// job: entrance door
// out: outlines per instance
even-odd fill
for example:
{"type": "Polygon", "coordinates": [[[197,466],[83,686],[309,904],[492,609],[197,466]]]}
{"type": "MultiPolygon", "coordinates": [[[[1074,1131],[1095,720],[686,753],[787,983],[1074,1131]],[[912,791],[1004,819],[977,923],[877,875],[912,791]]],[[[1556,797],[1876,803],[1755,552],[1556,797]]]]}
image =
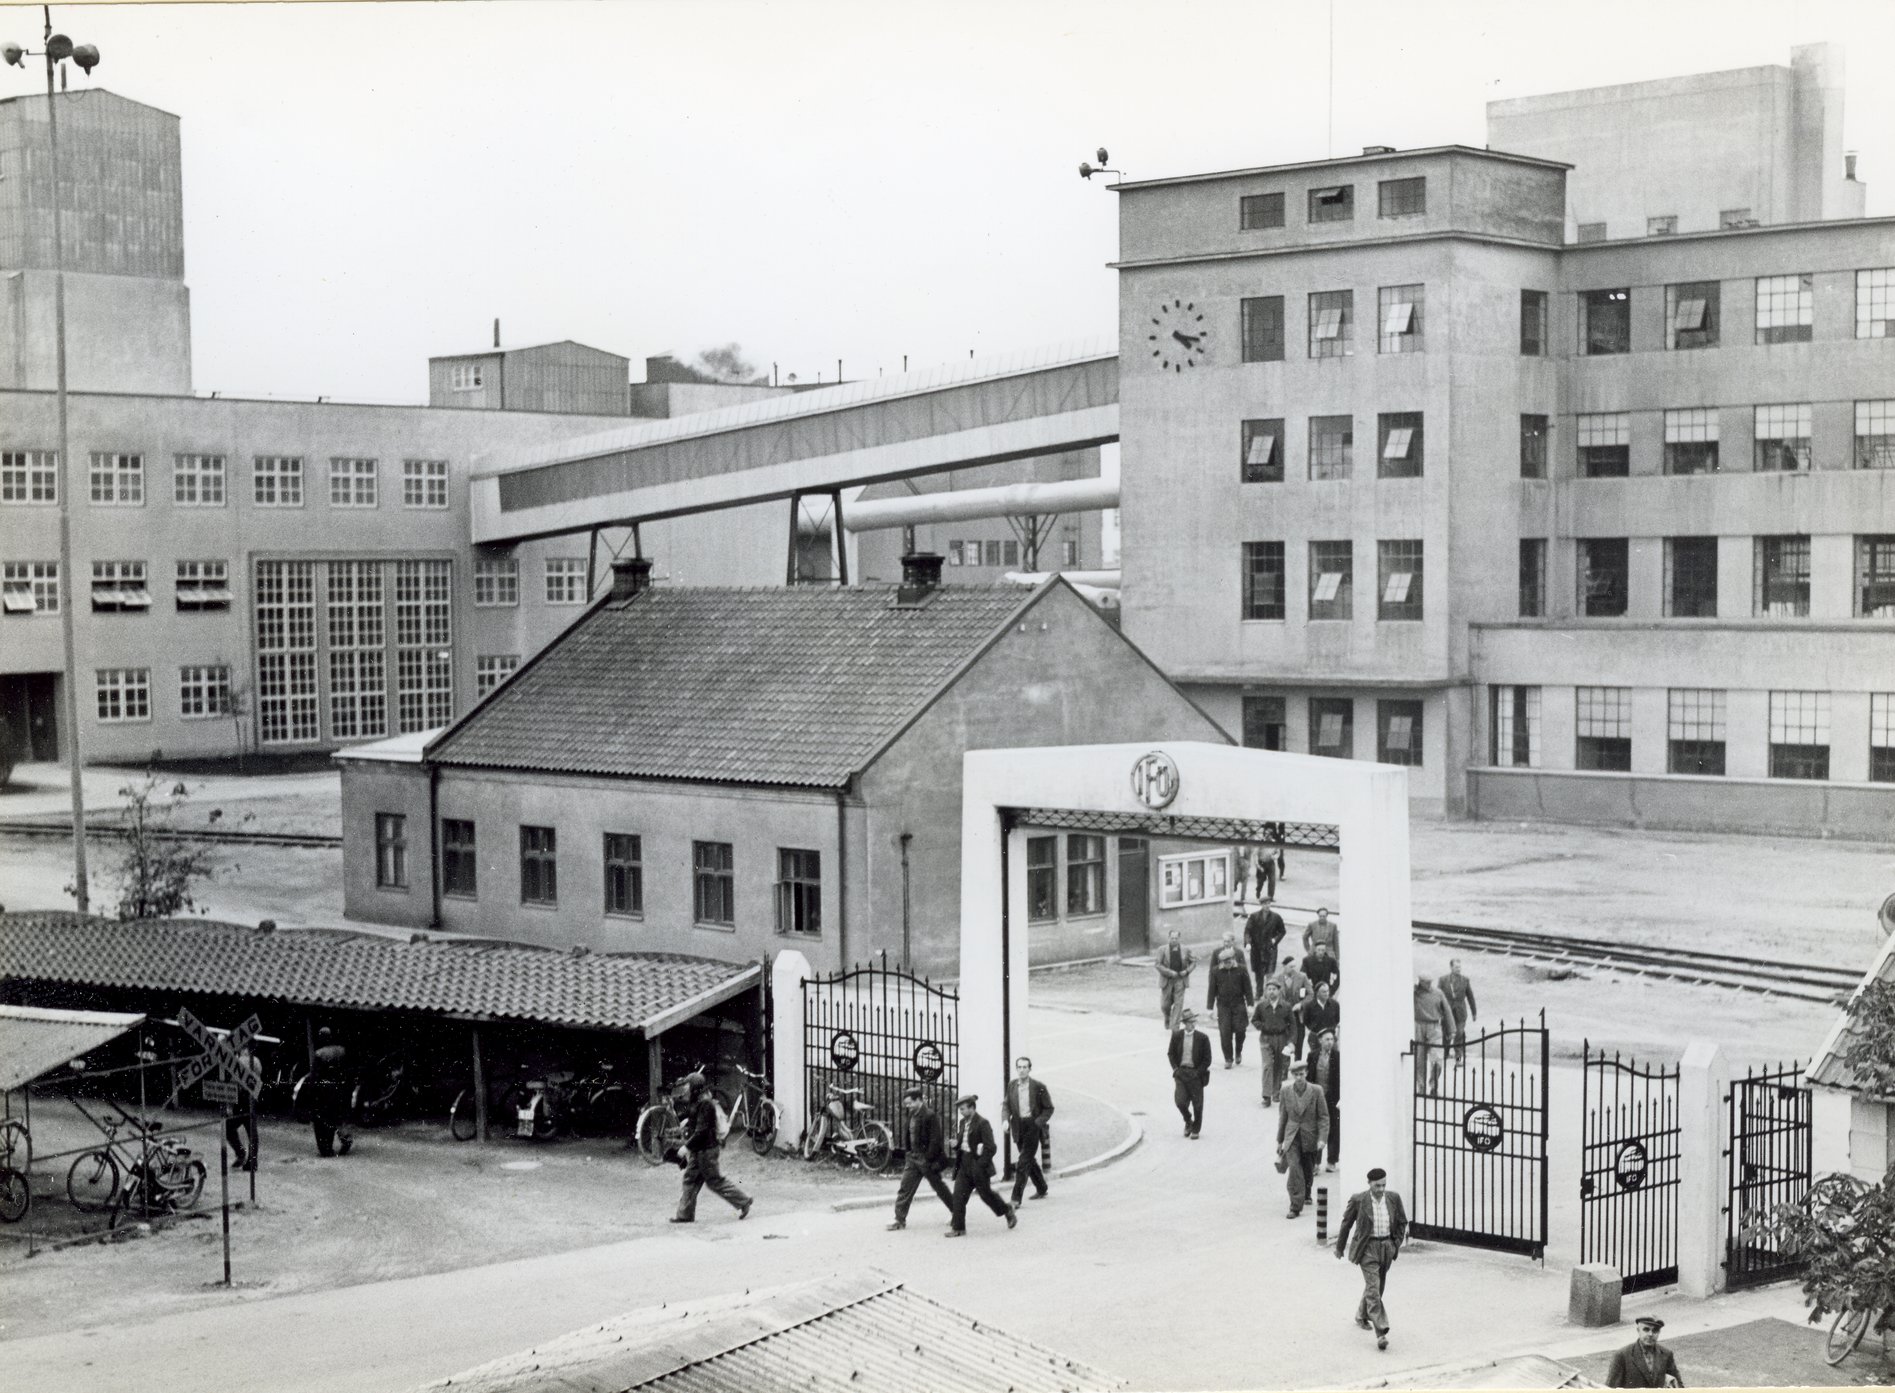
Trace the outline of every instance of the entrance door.
{"type": "Polygon", "coordinates": [[[1119,837],[1118,842],[1118,883],[1117,906],[1121,956],[1141,956],[1150,950],[1149,937],[1150,927],[1149,842],[1144,837],[1119,837]]]}
{"type": "Polygon", "coordinates": [[[0,720],[4,720],[12,732],[20,761],[52,762],[58,759],[58,741],[55,694],[56,675],[51,673],[25,673],[0,678],[0,720]]]}

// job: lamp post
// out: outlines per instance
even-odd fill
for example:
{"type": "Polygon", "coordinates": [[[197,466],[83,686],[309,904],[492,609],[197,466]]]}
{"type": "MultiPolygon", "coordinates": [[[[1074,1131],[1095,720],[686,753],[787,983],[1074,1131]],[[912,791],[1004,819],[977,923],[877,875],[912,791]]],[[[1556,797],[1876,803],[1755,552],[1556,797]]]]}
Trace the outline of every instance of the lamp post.
{"type": "MultiPolygon", "coordinates": [[[[61,623],[71,810],[73,829],[74,888],[78,912],[83,916],[89,911],[80,744],[75,618],[78,589],[72,556],[70,503],[73,473],[70,456],[61,185],[55,74],[60,65],[71,59],[88,75],[101,59],[94,45],[74,45],[68,35],[53,33],[49,7],[43,7],[45,67],[52,183],[58,443],[56,489],[58,513],[61,623]]],[[[0,46],[0,56],[10,65],[25,68],[24,58],[33,52],[11,42],[0,46]]]]}

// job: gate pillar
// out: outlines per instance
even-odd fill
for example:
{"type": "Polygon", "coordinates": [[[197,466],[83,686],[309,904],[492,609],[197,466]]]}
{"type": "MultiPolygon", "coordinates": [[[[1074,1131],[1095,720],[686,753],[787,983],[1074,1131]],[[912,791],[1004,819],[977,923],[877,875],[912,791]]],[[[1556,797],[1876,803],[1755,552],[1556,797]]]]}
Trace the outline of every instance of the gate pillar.
{"type": "Polygon", "coordinates": [[[1697,1040],[1687,1047],[1679,1067],[1680,1182],[1678,1216],[1678,1286],[1684,1295],[1702,1299],[1724,1289],[1725,1223],[1723,1213],[1729,1177],[1723,1147],[1726,1136],[1723,1102],[1730,1085],[1729,1064],[1716,1043],[1697,1040]]]}
{"type": "Polygon", "coordinates": [[[805,1009],[804,979],[812,975],[810,964],[801,952],[789,948],[776,954],[771,970],[772,1032],[772,1092],[781,1122],[777,1138],[778,1147],[793,1147],[806,1120],[805,1009]]]}

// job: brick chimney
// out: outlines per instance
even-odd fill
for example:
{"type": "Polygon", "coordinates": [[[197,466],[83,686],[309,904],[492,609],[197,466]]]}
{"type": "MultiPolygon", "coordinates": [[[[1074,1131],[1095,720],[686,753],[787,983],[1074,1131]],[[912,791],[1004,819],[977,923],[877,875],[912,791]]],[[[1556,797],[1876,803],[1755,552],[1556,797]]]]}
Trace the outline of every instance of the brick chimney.
{"type": "Polygon", "coordinates": [[[650,558],[634,557],[615,560],[612,564],[612,582],[611,599],[616,602],[630,599],[650,588],[653,562],[650,558]]]}
{"type": "Polygon", "coordinates": [[[911,552],[902,557],[902,578],[896,602],[903,605],[919,604],[941,586],[944,559],[939,553],[911,552]]]}

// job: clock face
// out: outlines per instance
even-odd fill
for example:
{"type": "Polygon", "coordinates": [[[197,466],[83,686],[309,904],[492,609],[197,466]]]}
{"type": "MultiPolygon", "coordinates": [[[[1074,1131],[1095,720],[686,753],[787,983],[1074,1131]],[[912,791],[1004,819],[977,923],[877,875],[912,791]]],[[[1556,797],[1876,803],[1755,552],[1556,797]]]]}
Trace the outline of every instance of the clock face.
{"type": "Polygon", "coordinates": [[[1198,366],[1208,360],[1210,347],[1210,331],[1204,315],[1192,302],[1174,299],[1159,304],[1149,318],[1148,345],[1151,357],[1162,371],[1183,372],[1186,368],[1198,366]]]}

